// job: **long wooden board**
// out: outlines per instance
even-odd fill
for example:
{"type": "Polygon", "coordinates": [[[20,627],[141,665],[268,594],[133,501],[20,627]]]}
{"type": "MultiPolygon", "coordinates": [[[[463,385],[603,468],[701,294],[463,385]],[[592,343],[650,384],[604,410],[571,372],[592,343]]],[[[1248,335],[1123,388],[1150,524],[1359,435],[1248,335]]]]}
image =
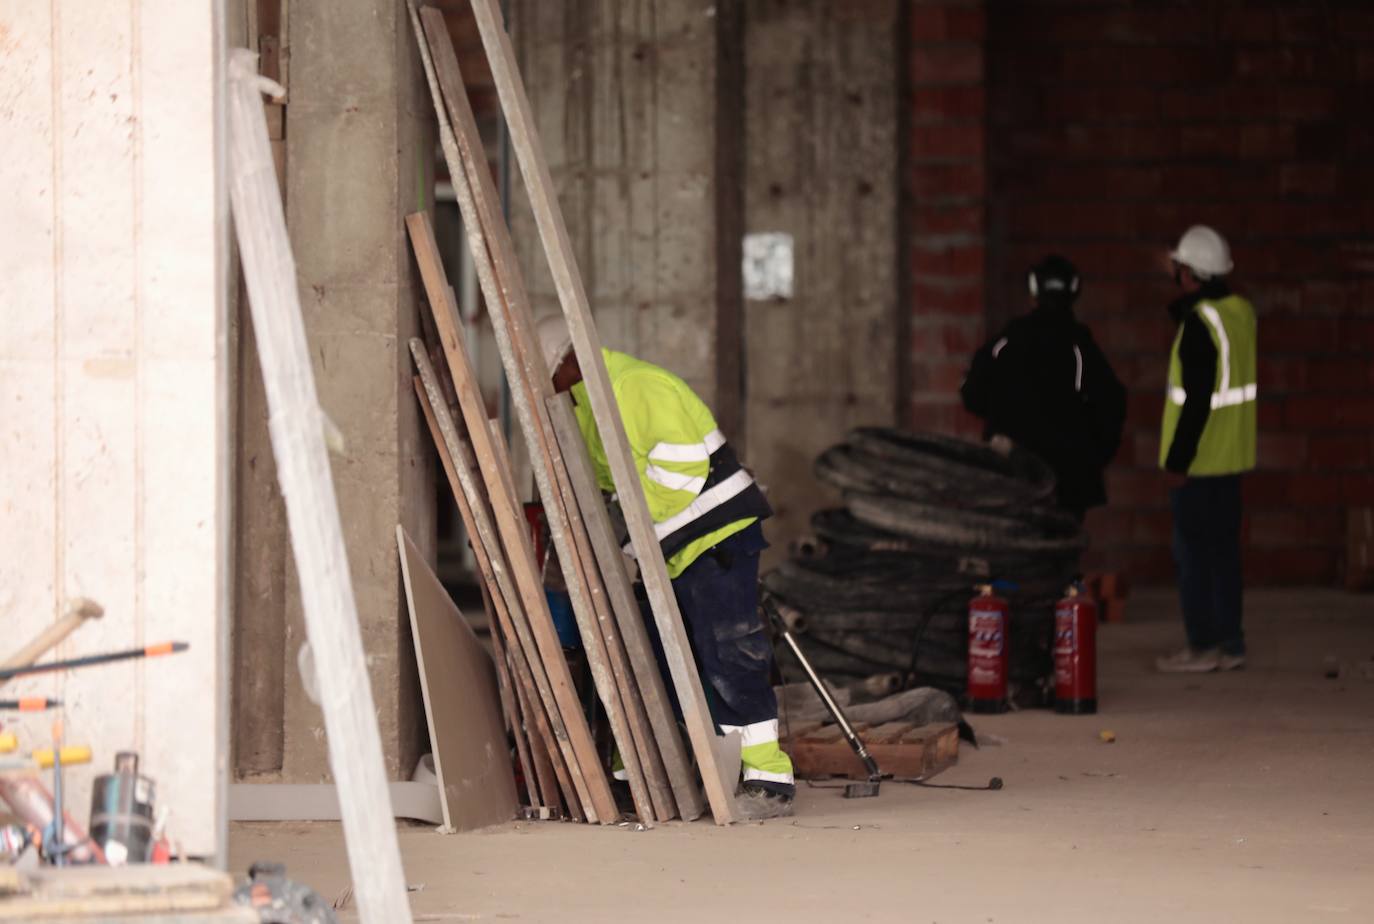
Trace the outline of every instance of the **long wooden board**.
{"type": "MultiPolygon", "coordinates": [[[[632,737],[631,752],[626,758],[623,742],[617,737],[636,808],[642,820],[656,818],[666,821],[676,816],[671,790],[619,637],[600,576],[593,563],[589,568],[584,565],[581,574],[593,613],[591,626],[579,620],[579,630],[583,637],[584,651],[588,650],[587,631],[596,632],[597,657],[604,666],[609,667],[627,728],[632,737]]],[[[592,562],[592,554],[575,504],[567,504],[568,528],[566,532],[582,562],[592,562]]],[[[492,437],[506,473],[513,472],[509,452],[497,421],[492,420],[492,437]]],[[[571,485],[559,486],[565,497],[571,494],[571,485]]]]}
{"type": "Polygon", "coordinates": [[[664,767],[682,818],[689,821],[699,817],[705,811],[700,789],[696,783],[663,680],[625,565],[625,561],[595,478],[587,448],[582,438],[568,396],[561,395],[552,397],[548,403],[550,414],[582,515],[614,612],[664,767]]]}
{"type": "Polygon", "coordinates": [[[503,628],[508,622],[503,616],[507,604],[500,585],[494,574],[486,547],[480,540],[471,510],[421,378],[417,375],[413,380],[417,399],[473,549],[474,557],[483,580],[483,599],[487,608],[504,705],[510,722],[528,787],[531,806],[544,805],[557,807],[559,803],[546,801],[550,794],[544,787],[546,781],[539,776],[545,769],[543,763],[535,763],[533,753],[527,745],[528,738],[534,736],[538,726],[522,705],[518,693],[521,682],[530,682],[529,677],[521,677],[512,657],[505,649],[507,636],[503,628]],[[541,786],[537,795],[533,786],[537,778],[541,786]]]}
{"type": "MultiPolygon", "coordinates": [[[[229,786],[228,817],[230,821],[338,821],[341,817],[337,788],[332,784],[234,783],[229,786]]],[[[426,782],[412,781],[393,781],[388,784],[391,810],[395,817],[439,825],[445,822],[437,786],[426,782]]]]}
{"type": "Polygon", "coordinates": [[[536,772],[529,749],[525,723],[515,696],[500,623],[491,600],[491,593],[484,584],[482,590],[483,605],[490,632],[493,660],[495,668],[502,711],[506,725],[515,744],[518,762],[529,805],[535,808],[544,804],[537,787],[536,772]]]}
{"type": "Polygon", "coordinates": [[[447,831],[468,831],[513,819],[518,799],[502,720],[494,664],[455,604],[400,524],[396,525],[396,537],[444,819],[447,831]]]}
{"type": "Polygon", "coordinates": [[[259,916],[249,909],[231,909],[232,881],[228,874],[198,864],[140,865],[121,867],[42,867],[25,872],[25,893],[0,899],[0,922],[27,922],[54,919],[130,920],[146,916],[154,920],[186,920],[194,913],[204,913],[207,921],[256,921],[259,916]]]}
{"type": "MultiPolygon", "coordinates": [[[[519,641],[517,663],[533,683],[534,689],[526,691],[530,698],[542,704],[550,735],[549,750],[556,769],[561,766],[566,777],[560,779],[574,815],[597,820],[599,807],[593,804],[586,779],[580,769],[579,756],[572,742],[568,727],[581,725],[590,748],[590,735],[560,649],[557,664],[562,666],[561,678],[564,684],[562,701],[555,688],[555,672],[548,669],[523,607],[523,597],[514,586],[508,560],[493,525],[486,491],[465,454],[422,341],[415,337],[409,344],[451,468],[451,474],[457,479],[472,519],[470,527],[486,551],[491,574],[506,605],[497,611],[504,619],[502,630],[519,641]],[[571,724],[562,715],[562,702],[569,700],[572,705],[571,724]]],[[[591,748],[592,769],[601,769],[591,748]]]]}
{"type": "MultiPolygon", "coordinates": [[[[490,501],[500,542],[544,666],[575,757],[577,775],[583,778],[591,803],[587,815],[611,824],[619,816],[589,730],[580,707],[554,625],[533,553],[528,527],[492,443],[484,403],[467,353],[452,287],[448,285],[427,213],[407,215],[406,224],[448,362],[468,436],[490,501]]],[[[622,722],[620,707],[601,660],[596,660],[595,636],[585,645],[597,685],[619,739],[630,740],[622,722]]],[[[573,757],[567,761],[572,770],[573,757]]]]}
{"type": "MultiPolygon", "coordinates": [[[[522,285],[511,285],[518,276],[503,219],[492,205],[496,201],[484,149],[479,142],[447,28],[438,10],[427,8],[417,14],[413,2],[410,6],[440,125],[440,135],[480,285],[485,296],[530,453],[530,458],[577,621],[594,682],[617,741],[641,820],[652,823],[652,807],[623,699],[597,626],[598,601],[588,565],[580,556],[576,537],[568,533],[568,517],[559,488],[560,458],[545,421],[540,422],[541,402],[526,395],[532,381],[519,364],[520,327],[529,327],[522,285]],[[458,156],[453,156],[449,139],[455,136],[456,125],[458,156]]],[[[549,389],[546,372],[541,387],[549,389]]],[[[418,222],[410,226],[414,237],[418,222]]]]}
{"type": "Polygon", "coordinates": [[[496,0],[472,0],[472,6],[531,204],[609,462],[689,734],[715,821],[725,825],[734,819],[733,795],[738,773],[730,774],[730,754],[738,755],[738,742],[721,741],[716,733],[644,495],[602,356],[601,344],[546,161],[543,157],[530,107],[496,0]]]}
{"type": "Polygon", "coordinates": [[[324,436],[324,414],[320,407],[299,298],[298,281],[271,157],[261,100],[263,89],[282,89],[257,75],[255,54],[238,48],[229,55],[229,182],[235,229],[242,259],[270,415],[271,443],[286,506],[308,637],[317,666],[331,767],[339,791],[348,856],[361,918],[369,924],[408,924],[412,919],[394,821],[387,800],[387,777],[338,507],[324,436]]]}

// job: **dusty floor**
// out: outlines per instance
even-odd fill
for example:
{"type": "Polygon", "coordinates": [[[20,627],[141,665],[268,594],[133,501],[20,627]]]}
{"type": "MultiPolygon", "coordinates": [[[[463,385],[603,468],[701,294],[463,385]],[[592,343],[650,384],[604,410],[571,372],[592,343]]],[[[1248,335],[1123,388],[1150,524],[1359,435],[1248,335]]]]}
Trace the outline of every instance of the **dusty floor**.
{"type": "MultiPolygon", "coordinates": [[[[960,763],[936,782],[980,784],[995,774],[1006,781],[1000,792],[943,791],[885,784],[878,799],[845,801],[834,790],[802,789],[796,817],[726,830],[702,822],[641,832],[560,824],[514,824],[490,833],[442,837],[417,826],[402,830],[403,857],[418,920],[628,921],[772,920],[777,921],[1030,922],[1205,921],[1287,922],[1374,921],[1374,600],[1321,591],[1251,593],[1247,621],[1252,656],[1246,672],[1198,677],[1158,676],[1147,670],[1152,655],[1180,639],[1170,595],[1156,592],[1137,595],[1127,624],[1103,627],[1100,716],[1068,718],[1038,711],[981,719],[975,726],[1008,739],[1003,746],[962,752],[960,763]],[[1322,676],[1327,654],[1344,662],[1338,680],[1322,676]],[[1099,743],[1102,728],[1116,732],[1116,744],[1099,743]]],[[[338,825],[239,825],[231,834],[232,865],[241,870],[254,858],[285,859],[291,873],[332,898],[349,883],[338,825]]]]}

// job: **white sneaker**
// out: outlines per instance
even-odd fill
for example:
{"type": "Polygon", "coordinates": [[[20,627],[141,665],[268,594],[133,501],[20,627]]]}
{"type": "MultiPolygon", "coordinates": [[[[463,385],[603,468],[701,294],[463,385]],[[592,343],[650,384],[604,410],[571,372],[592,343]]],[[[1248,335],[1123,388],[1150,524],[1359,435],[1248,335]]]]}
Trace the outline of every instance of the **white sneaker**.
{"type": "Polygon", "coordinates": [[[1165,673],[1203,673],[1217,670],[1220,665],[1220,656],[1218,650],[1212,649],[1199,651],[1186,647],[1174,654],[1157,658],[1155,664],[1158,671],[1165,673]]]}
{"type": "Polygon", "coordinates": [[[1217,658],[1217,670],[1222,671],[1229,671],[1243,669],[1247,660],[1244,654],[1237,655],[1222,653],[1218,653],[1217,658]]]}

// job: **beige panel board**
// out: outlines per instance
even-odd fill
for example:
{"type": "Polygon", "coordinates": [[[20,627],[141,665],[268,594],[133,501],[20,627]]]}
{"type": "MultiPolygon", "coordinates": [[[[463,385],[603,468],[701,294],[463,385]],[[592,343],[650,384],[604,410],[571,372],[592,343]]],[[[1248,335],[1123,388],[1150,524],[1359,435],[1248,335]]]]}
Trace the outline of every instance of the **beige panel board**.
{"type": "Polygon", "coordinates": [[[470,830],[512,819],[517,807],[516,787],[503,725],[494,667],[487,652],[403,528],[397,524],[396,537],[409,612],[446,828],[451,831],[470,830]]]}

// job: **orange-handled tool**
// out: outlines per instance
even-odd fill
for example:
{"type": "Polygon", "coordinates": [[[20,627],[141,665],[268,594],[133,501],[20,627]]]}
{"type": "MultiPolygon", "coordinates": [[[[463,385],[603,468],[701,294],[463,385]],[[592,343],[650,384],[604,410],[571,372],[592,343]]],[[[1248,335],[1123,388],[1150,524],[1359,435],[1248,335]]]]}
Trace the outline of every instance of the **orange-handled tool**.
{"type": "Polygon", "coordinates": [[[39,673],[73,669],[124,660],[159,656],[183,652],[189,648],[189,644],[184,642],[166,642],[138,648],[75,658],[62,661],[49,662],[5,669],[0,669],[0,682],[18,676],[39,673]]]}
{"type": "Polygon", "coordinates": [[[43,711],[61,706],[61,700],[44,697],[25,697],[17,699],[0,699],[0,711],[9,711],[32,712],[43,711]]]}

